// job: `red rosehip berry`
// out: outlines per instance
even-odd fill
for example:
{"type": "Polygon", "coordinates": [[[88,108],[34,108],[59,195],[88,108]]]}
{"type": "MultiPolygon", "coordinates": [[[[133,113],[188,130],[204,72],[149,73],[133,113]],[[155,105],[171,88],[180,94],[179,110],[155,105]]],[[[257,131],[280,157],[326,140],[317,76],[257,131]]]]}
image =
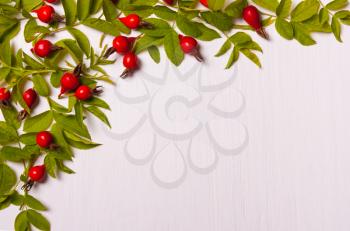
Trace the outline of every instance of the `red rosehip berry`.
{"type": "Polygon", "coordinates": [[[47,131],[41,131],[43,132],[39,132],[36,136],[36,141],[37,145],[43,148],[49,148],[53,141],[53,137],[51,133],[47,131]]]}
{"type": "Polygon", "coordinates": [[[203,60],[203,58],[199,51],[198,43],[193,37],[180,35],[179,36],[180,45],[184,53],[189,54],[193,56],[200,62],[204,61],[203,60]]]}
{"type": "Polygon", "coordinates": [[[130,14],[125,17],[122,17],[118,19],[126,26],[131,29],[135,29],[139,27],[141,23],[141,21],[140,17],[136,14],[130,14]]]}
{"type": "Polygon", "coordinates": [[[124,54],[131,50],[131,46],[130,39],[124,36],[117,36],[113,41],[113,46],[116,52],[120,54],[124,54]]]}
{"type": "Polygon", "coordinates": [[[200,0],[200,2],[203,6],[208,7],[208,0],[200,0]]]}
{"type": "Polygon", "coordinates": [[[5,88],[0,88],[0,101],[7,101],[9,100],[11,96],[10,91],[5,88]]]}
{"type": "Polygon", "coordinates": [[[130,52],[130,53],[125,54],[123,58],[123,64],[125,68],[129,70],[133,70],[137,68],[138,66],[138,59],[136,55],[134,53],[130,52]]]}
{"type": "Polygon", "coordinates": [[[44,178],[46,171],[45,167],[44,165],[40,165],[38,166],[34,166],[29,169],[28,174],[28,175],[31,180],[31,181],[38,182],[36,181],[40,181],[44,178]]]}
{"type": "Polygon", "coordinates": [[[37,98],[37,94],[36,91],[31,88],[27,90],[23,93],[22,97],[25,102],[29,108],[31,108],[35,102],[37,98]]]}
{"type": "Polygon", "coordinates": [[[249,25],[261,36],[267,39],[268,39],[268,37],[262,25],[261,18],[261,16],[258,10],[255,6],[251,5],[249,5],[243,9],[242,16],[243,18],[247,23],[249,25]]]}
{"type": "Polygon", "coordinates": [[[51,3],[56,3],[60,0],[45,0],[46,2],[51,3]]]}
{"type": "Polygon", "coordinates": [[[82,100],[82,101],[90,99],[92,96],[92,91],[89,87],[85,85],[82,85],[78,87],[75,92],[75,96],[78,100],[82,100]]]}
{"type": "Polygon", "coordinates": [[[44,39],[41,39],[36,42],[34,46],[33,51],[37,56],[44,58],[44,57],[48,57],[54,49],[54,48],[53,44],[49,41],[44,39]]]}
{"type": "Polygon", "coordinates": [[[171,5],[173,5],[174,4],[174,0],[163,0],[166,4],[171,5]]]}
{"type": "Polygon", "coordinates": [[[67,91],[75,90],[79,85],[79,79],[72,73],[67,72],[62,76],[60,81],[61,85],[61,87],[67,91]]]}
{"type": "Polygon", "coordinates": [[[49,5],[44,5],[37,9],[33,11],[36,13],[39,20],[45,23],[51,23],[55,18],[55,11],[53,7],[49,5]]]}
{"type": "Polygon", "coordinates": [[[197,47],[198,46],[198,42],[192,37],[188,36],[179,36],[180,38],[180,45],[184,53],[190,53],[194,51],[197,47]]]}

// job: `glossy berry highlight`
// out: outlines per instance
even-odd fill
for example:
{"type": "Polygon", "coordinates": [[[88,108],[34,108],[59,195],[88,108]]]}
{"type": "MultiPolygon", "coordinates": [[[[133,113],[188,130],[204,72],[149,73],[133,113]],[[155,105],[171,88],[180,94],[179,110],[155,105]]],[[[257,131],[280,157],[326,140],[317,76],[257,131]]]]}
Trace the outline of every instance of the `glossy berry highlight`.
{"type": "Polygon", "coordinates": [[[126,26],[131,29],[136,29],[140,26],[141,22],[141,21],[140,17],[136,14],[130,14],[125,17],[122,17],[118,19],[126,26]]]}
{"type": "Polygon", "coordinates": [[[31,108],[33,106],[37,99],[37,95],[36,91],[31,88],[27,90],[23,93],[22,97],[28,107],[31,108]]]}
{"type": "Polygon", "coordinates": [[[41,147],[42,148],[49,148],[50,146],[53,142],[53,137],[51,133],[47,131],[41,131],[43,132],[39,132],[36,136],[36,141],[37,145],[41,147]]]}
{"type": "Polygon", "coordinates": [[[28,174],[29,177],[31,181],[37,182],[42,180],[44,178],[46,171],[45,167],[44,165],[40,165],[38,166],[34,166],[29,169],[28,174]]]}
{"type": "Polygon", "coordinates": [[[261,36],[266,39],[268,39],[268,37],[262,25],[260,12],[258,10],[255,6],[251,5],[249,5],[243,9],[242,16],[245,22],[249,25],[261,36]]]}
{"type": "Polygon", "coordinates": [[[0,88],[0,101],[8,101],[10,99],[11,95],[9,90],[5,88],[0,88]]]}
{"type": "Polygon", "coordinates": [[[71,91],[76,89],[80,84],[78,77],[73,74],[74,73],[67,72],[62,76],[60,81],[61,85],[61,87],[67,91],[71,91]]]}
{"type": "Polygon", "coordinates": [[[208,4],[208,0],[200,0],[200,2],[203,6],[208,7],[209,5],[208,4]]]}
{"type": "Polygon", "coordinates": [[[49,56],[54,49],[54,47],[52,43],[48,40],[42,39],[36,42],[34,46],[33,51],[37,56],[44,58],[49,56]]]}
{"type": "Polygon", "coordinates": [[[129,52],[132,46],[132,43],[130,39],[124,36],[117,36],[113,41],[113,47],[117,53],[121,54],[125,54],[125,53],[129,52]]]}
{"type": "Polygon", "coordinates": [[[91,98],[93,94],[91,93],[93,93],[91,89],[87,86],[86,85],[82,85],[78,87],[75,92],[75,97],[79,100],[83,100],[81,101],[87,100],[91,98]]]}
{"type": "Polygon", "coordinates": [[[42,22],[46,23],[50,23],[54,21],[56,13],[53,7],[49,5],[44,5],[39,8],[33,11],[37,14],[38,19],[42,22]]]}

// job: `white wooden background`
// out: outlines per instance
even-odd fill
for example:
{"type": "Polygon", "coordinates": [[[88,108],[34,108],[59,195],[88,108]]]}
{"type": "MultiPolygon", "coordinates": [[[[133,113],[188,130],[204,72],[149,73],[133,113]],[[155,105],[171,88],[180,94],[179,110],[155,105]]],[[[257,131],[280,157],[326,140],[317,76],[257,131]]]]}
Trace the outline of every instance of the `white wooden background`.
{"type": "MultiPolygon", "coordinates": [[[[74,175],[61,175],[58,181],[50,180],[33,189],[32,193],[48,205],[50,210],[46,214],[51,222],[53,230],[72,230],[107,231],[112,230],[135,231],[281,231],[350,231],[350,167],[350,122],[350,81],[349,68],[350,32],[343,33],[345,44],[339,44],[330,36],[317,36],[320,45],[306,48],[294,42],[284,41],[271,29],[272,40],[268,42],[258,39],[264,49],[263,69],[258,69],[243,57],[235,70],[223,71],[226,58],[212,58],[222,41],[202,45],[202,51],[207,60],[205,64],[198,64],[190,56],[179,69],[169,66],[165,59],[160,66],[152,64],[144,54],[142,71],[126,81],[119,80],[116,87],[106,86],[105,98],[110,102],[113,110],[109,115],[113,128],[110,132],[96,120],[88,119],[94,138],[105,145],[89,151],[77,151],[75,161],[70,166],[78,172],[74,175]],[[183,105],[184,99],[193,100],[192,105],[183,105]],[[211,129],[210,138],[206,132],[211,129]]],[[[14,207],[0,213],[0,230],[13,230],[13,222],[17,211],[14,207]]],[[[108,68],[110,75],[117,76],[122,70],[119,63],[108,68]]]]}

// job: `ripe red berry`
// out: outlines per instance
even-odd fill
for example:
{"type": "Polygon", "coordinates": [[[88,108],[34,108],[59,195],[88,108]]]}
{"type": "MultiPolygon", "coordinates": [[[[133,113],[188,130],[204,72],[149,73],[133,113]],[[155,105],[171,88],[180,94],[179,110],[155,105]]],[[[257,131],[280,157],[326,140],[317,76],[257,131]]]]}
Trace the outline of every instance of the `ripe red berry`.
{"type": "Polygon", "coordinates": [[[174,4],[174,0],[163,0],[166,4],[171,5],[173,5],[174,4]]]}
{"type": "Polygon", "coordinates": [[[51,3],[56,3],[60,0],[45,0],[46,2],[51,3]]]}
{"type": "Polygon", "coordinates": [[[11,96],[10,91],[9,91],[5,88],[0,88],[0,101],[7,101],[9,100],[11,96]]]}
{"type": "Polygon", "coordinates": [[[76,98],[80,100],[87,100],[91,98],[92,96],[92,91],[89,87],[85,85],[82,85],[80,86],[76,89],[75,94],[76,98]]]}
{"type": "Polygon", "coordinates": [[[29,169],[28,174],[28,175],[32,181],[37,181],[35,182],[42,180],[45,174],[46,170],[45,171],[45,167],[44,165],[40,165],[38,166],[34,166],[29,169]]]}
{"type": "Polygon", "coordinates": [[[65,89],[67,91],[75,90],[79,85],[79,79],[72,73],[67,72],[62,76],[60,81],[62,89],[65,89]]]}
{"type": "Polygon", "coordinates": [[[34,53],[40,57],[48,57],[51,53],[53,49],[53,45],[50,41],[42,39],[36,42],[33,49],[34,53]]]}
{"type": "Polygon", "coordinates": [[[27,90],[23,93],[22,97],[25,102],[29,108],[31,108],[35,102],[37,98],[37,94],[36,91],[35,91],[31,88],[27,90]]]}
{"type": "Polygon", "coordinates": [[[138,59],[136,55],[134,53],[130,52],[130,53],[125,54],[123,58],[123,64],[126,69],[131,70],[136,69],[138,66],[138,59]]]}
{"type": "Polygon", "coordinates": [[[180,40],[180,45],[184,53],[190,53],[194,51],[197,47],[198,43],[197,42],[195,39],[189,36],[179,36],[180,40]]]}
{"type": "Polygon", "coordinates": [[[36,137],[36,141],[37,145],[43,148],[47,148],[51,145],[53,141],[53,137],[51,133],[47,131],[41,131],[43,132],[39,132],[36,137]]]}
{"type": "Polygon", "coordinates": [[[45,23],[50,23],[54,20],[55,16],[55,11],[53,7],[49,5],[44,5],[39,8],[39,9],[33,11],[36,13],[39,20],[45,23]]]}
{"type": "Polygon", "coordinates": [[[119,18],[120,21],[126,26],[131,29],[135,29],[139,27],[141,22],[141,21],[140,17],[136,14],[129,14],[128,16],[119,18]]]}
{"type": "Polygon", "coordinates": [[[208,0],[200,0],[200,3],[206,7],[208,7],[208,0]]]}
{"type": "Polygon", "coordinates": [[[117,36],[113,41],[113,46],[116,52],[120,54],[124,54],[130,50],[131,46],[129,38],[128,38],[124,36],[117,36]]]}
{"type": "Polygon", "coordinates": [[[268,39],[268,36],[265,31],[263,27],[262,28],[261,16],[258,10],[255,6],[249,5],[243,9],[242,16],[245,21],[254,29],[255,29],[257,33],[261,36],[266,39],[268,39]]]}

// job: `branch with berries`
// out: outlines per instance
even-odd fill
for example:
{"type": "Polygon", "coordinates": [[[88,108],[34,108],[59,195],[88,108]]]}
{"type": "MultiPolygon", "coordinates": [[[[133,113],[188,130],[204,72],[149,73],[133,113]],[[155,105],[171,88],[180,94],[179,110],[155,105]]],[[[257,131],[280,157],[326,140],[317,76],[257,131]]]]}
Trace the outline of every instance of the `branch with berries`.
{"type": "Polygon", "coordinates": [[[230,68],[243,55],[260,67],[261,65],[257,52],[262,52],[262,47],[251,37],[257,35],[267,40],[269,36],[265,28],[273,25],[281,37],[288,40],[295,40],[306,46],[317,44],[312,37],[313,32],[332,33],[340,43],[342,25],[350,25],[350,12],[345,9],[349,0],[334,0],[324,3],[319,0],[304,0],[297,4],[290,0],[199,0],[44,0],[12,0],[0,2],[0,108],[4,117],[0,124],[0,211],[10,206],[18,206],[19,212],[14,223],[15,230],[30,230],[33,226],[41,230],[50,230],[50,224],[43,214],[47,207],[31,194],[33,187],[41,187],[45,177],[55,178],[62,173],[71,174],[75,172],[66,166],[67,162],[73,161],[73,149],[89,149],[100,145],[92,141],[85,118],[92,115],[108,126],[111,126],[103,110],[110,110],[109,106],[100,96],[103,92],[102,83],[115,83],[104,69],[104,65],[111,65],[120,60],[115,58],[120,55],[125,69],[118,74],[123,78],[129,77],[140,68],[139,54],[146,51],[154,62],[160,63],[160,48],[163,47],[167,58],[175,65],[180,65],[184,59],[191,56],[200,62],[206,61],[200,51],[205,48],[205,41],[220,39],[224,41],[216,55],[218,57],[230,52],[225,68],[230,68]],[[101,36],[99,49],[92,47],[89,38],[84,32],[83,27],[96,30],[101,36]],[[26,50],[16,46],[16,37],[22,34],[26,42],[32,44],[32,49],[26,50]],[[52,38],[60,32],[68,32],[71,36],[54,42],[52,38]],[[46,102],[47,109],[41,112],[37,111],[37,104],[46,102]],[[104,43],[105,36],[113,36],[113,42],[109,45],[104,43]],[[22,165],[23,171],[19,175],[14,169],[15,165],[22,165]],[[65,15],[60,15],[55,11],[61,7],[65,15]]]}

